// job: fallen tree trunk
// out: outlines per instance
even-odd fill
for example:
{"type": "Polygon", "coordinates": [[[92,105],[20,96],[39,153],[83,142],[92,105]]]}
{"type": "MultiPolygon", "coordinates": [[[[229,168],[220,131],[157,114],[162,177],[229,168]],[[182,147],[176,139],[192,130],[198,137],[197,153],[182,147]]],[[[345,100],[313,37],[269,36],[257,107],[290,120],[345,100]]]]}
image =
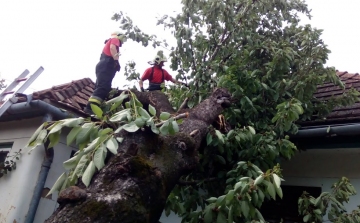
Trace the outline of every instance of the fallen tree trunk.
{"type": "MultiPolygon", "coordinates": [[[[131,223],[142,222],[157,223],[163,211],[167,197],[178,181],[180,177],[194,169],[198,162],[197,150],[208,131],[208,127],[229,104],[230,95],[225,89],[216,89],[210,97],[188,112],[188,116],[180,126],[180,131],[175,135],[162,136],[154,134],[148,129],[139,130],[133,133],[122,131],[118,134],[125,139],[119,146],[117,155],[113,155],[108,159],[104,168],[92,178],[91,184],[88,188],[80,184],[66,189],[60,193],[58,201],[60,206],[46,222],[51,223],[79,222],[104,223],[114,222],[131,223]]],[[[138,92],[136,97],[146,106],[150,104],[155,107],[158,113],[164,111],[175,113],[164,94],[160,92],[150,92],[144,93],[138,92]]]]}

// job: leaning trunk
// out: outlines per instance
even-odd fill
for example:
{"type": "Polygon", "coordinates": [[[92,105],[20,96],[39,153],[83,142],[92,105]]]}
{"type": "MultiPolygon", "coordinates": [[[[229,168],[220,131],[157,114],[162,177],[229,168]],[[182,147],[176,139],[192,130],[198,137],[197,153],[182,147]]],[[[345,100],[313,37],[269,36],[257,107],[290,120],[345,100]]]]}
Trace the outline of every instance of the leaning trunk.
{"type": "MultiPolygon", "coordinates": [[[[228,105],[229,93],[222,89],[216,89],[211,96],[196,107],[188,111],[188,116],[180,126],[180,132],[172,136],[165,136],[157,135],[146,129],[139,130],[135,133],[121,132],[119,136],[124,138],[118,149],[118,154],[109,158],[104,168],[92,178],[91,185],[87,188],[81,184],[66,189],[60,193],[58,201],[60,205],[58,209],[46,222],[62,222],[98,222],[147,223],[157,223],[163,211],[167,197],[178,181],[181,176],[193,170],[198,163],[198,155],[197,151],[211,124],[223,110],[224,105],[228,105]]],[[[173,112],[169,103],[162,93],[137,93],[137,97],[145,105],[152,104],[159,111],[168,111],[173,112]]]]}

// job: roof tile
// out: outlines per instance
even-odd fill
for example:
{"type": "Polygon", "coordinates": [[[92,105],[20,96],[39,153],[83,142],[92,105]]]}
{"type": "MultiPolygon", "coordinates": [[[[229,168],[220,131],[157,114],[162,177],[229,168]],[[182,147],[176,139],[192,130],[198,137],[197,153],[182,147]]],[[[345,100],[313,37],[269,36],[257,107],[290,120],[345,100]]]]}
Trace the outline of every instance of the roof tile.
{"type": "Polygon", "coordinates": [[[75,80],[69,83],[59,85],[51,87],[51,88],[39,91],[33,93],[33,99],[37,99],[41,100],[48,99],[59,106],[65,109],[69,109],[81,112],[87,104],[87,100],[91,95],[95,86],[94,82],[89,78],[84,78],[79,80],[75,80]]]}
{"type": "Polygon", "coordinates": [[[88,86],[87,86],[84,88],[88,91],[92,93],[94,90],[94,89],[88,86]]]}
{"type": "MultiPolygon", "coordinates": [[[[340,87],[336,86],[332,83],[326,83],[318,87],[317,93],[314,93],[314,97],[320,100],[327,100],[332,97],[341,95],[349,89],[354,88],[360,92],[360,75],[357,73],[353,73],[343,72],[337,71],[336,73],[340,78],[343,83],[344,83],[345,89],[341,89],[340,87]]],[[[349,121],[357,119],[360,119],[360,101],[351,106],[336,108],[326,117],[325,122],[340,121],[349,121]]],[[[315,123],[319,122],[324,123],[324,120],[315,120],[307,123],[315,123]]]]}
{"type": "MultiPolygon", "coordinates": [[[[75,80],[69,83],[55,86],[49,89],[38,91],[33,93],[33,99],[38,99],[42,100],[46,98],[64,107],[64,109],[68,109],[77,111],[81,113],[87,103],[87,100],[91,95],[95,87],[95,83],[89,78],[84,78],[79,80],[75,80]]],[[[313,96],[321,100],[327,100],[331,97],[340,95],[350,88],[354,88],[360,91],[360,75],[356,73],[341,72],[337,71],[337,74],[343,82],[345,86],[345,90],[331,83],[325,83],[318,87],[318,91],[313,96]]],[[[326,121],[350,121],[356,119],[360,120],[360,101],[351,106],[336,108],[327,116],[326,121]]],[[[310,123],[316,123],[319,121],[315,120],[310,123]]]]}
{"type": "Polygon", "coordinates": [[[89,96],[93,95],[91,94],[93,93],[86,90],[87,89],[82,89],[81,92],[89,96]]]}

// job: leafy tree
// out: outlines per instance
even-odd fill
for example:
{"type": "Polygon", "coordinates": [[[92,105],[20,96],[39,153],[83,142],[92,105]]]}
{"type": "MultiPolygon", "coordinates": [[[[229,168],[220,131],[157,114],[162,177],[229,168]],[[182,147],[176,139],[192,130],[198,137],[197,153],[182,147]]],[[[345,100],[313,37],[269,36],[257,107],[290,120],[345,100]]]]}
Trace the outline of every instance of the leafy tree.
{"type": "MultiPolygon", "coordinates": [[[[171,67],[178,72],[177,78],[190,80],[191,89],[185,93],[173,87],[167,92],[174,106],[179,107],[184,98],[189,98],[188,107],[193,107],[209,93],[209,89],[219,86],[227,88],[235,100],[231,109],[227,110],[225,114],[226,124],[230,125],[233,130],[220,132],[216,130],[210,131],[207,137],[207,144],[201,148],[200,165],[191,174],[182,177],[182,184],[177,186],[170,196],[166,206],[167,214],[171,210],[183,217],[186,221],[197,222],[199,218],[207,222],[215,220],[232,219],[236,222],[255,220],[262,220],[256,208],[260,207],[265,198],[275,198],[274,187],[281,198],[278,178],[271,173],[281,175],[279,169],[265,174],[258,172],[255,165],[264,171],[270,169],[276,164],[279,157],[290,159],[296,150],[296,146],[291,142],[286,134],[296,134],[298,127],[297,122],[324,116],[336,106],[346,106],[358,100],[358,92],[351,90],[341,96],[325,101],[312,97],[318,85],[327,82],[343,87],[333,68],[324,67],[329,51],[321,38],[321,31],[308,25],[303,26],[299,25],[299,12],[311,17],[304,1],[288,0],[261,1],[257,0],[249,1],[234,0],[220,1],[183,0],[182,12],[175,17],[163,16],[158,23],[170,29],[177,41],[177,45],[171,52],[171,67]],[[255,180],[264,178],[261,184],[255,180]]],[[[120,13],[112,17],[120,21],[130,38],[144,44],[155,39],[142,35],[140,29],[133,25],[131,20],[120,13]]]]}
{"type": "Polygon", "coordinates": [[[349,202],[350,197],[356,194],[355,188],[346,177],[342,177],[338,182],[333,184],[331,192],[323,192],[319,197],[315,198],[306,192],[299,198],[298,206],[300,215],[303,216],[303,222],[324,222],[323,218],[327,215],[329,221],[337,223],[354,223],[360,221],[360,209],[353,210],[351,213],[347,213],[344,204],[349,202]]]}
{"type": "MultiPolygon", "coordinates": [[[[177,129],[174,118],[169,124],[150,122],[151,116],[140,114],[140,107],[146,111],[148,105],[160,100],[143,98],[143,94],[153,97],[151,93],[130,93],[128,107],[122,108],[119,101],[107,103],[101,108],[93,108],[102,122],[87,121],[75,124],[68,137],[77,139],[81,156],[64,164],[74,173],[70,176],[65,174],[55,186],[54,190],[61,190],[77,182],[77,177],[81,177],[88,193],[106,190],[110,184],[113,191],[125,196],[112,182],[116,180],[108,176],[112,173],[120,177],[125,177],[114,172],[113,168],[130,173],[124,179],[148,180],[148,176],[162,176],[162,183],[167,189],[155,190],[151,180],[147,184],[139,184],[135,194],[126,190],[126,194],[133,194],[128,202],[135,202],[145,198],[157,208],[146,221],[156,223],[165,204],[166,215],[173,211],[183,218],[183,222],[265,222],[259,209],[266,200],[282,197],[281,183],[282,179],[281,169],[277,163],[279,158],[291,159],[297,149],[288,136],[297,132],[299,122],[324,116],[336,106],[347,106],[358,100],[359,93],[352,89],[343,94],[326,101],[312,97],[318,85],[327,82],[344,87],[333,69],[324,66],[330,52],[320,37],[322,31],[307,25],[299,25],[299,12],[310,17],[306,3],[298,0],[227,0],[221,1],[183,0],[182,12],[174,17],[164,16],[157,22],[171,31],[178,44],[170,53],[172,69],[178,71],[177,78],[190,82],[189,90],[171,85],[165,92],[171,104],[167,111],[175,116],[175,110],[190,111],[188,118],[177,129]],[[124,146],[139,148],[132,158],[149,153],[154,142],[158,143],[159,152],[147,157],[145,163],[126,162],[127,152],[107,160],[105,155],[106,147],[111,151],[118,137],[124,138],[124,146]],[[218,87],[226,88],[232,97],[231,107],[221,115],[223,105],[227,105],[227,93],[214,91],[218,87]],[[158,166],[172,163],[176,174],[169,174],[169,168],[161,169],[161,174],[154,171],[158,166]],[[178,148],[192,148],[193,153],[171,153],[178,148]],[[130,129],[132,133],[115,132],[123,125],[130,129]],[[157,125],[163,126],[158,130],[160,135],[154,139],[146,136],[156,133],[157,125]],[[182,145],[184,134],[193,138],[182,145]],[[178,160],[176,154],[183,154],[184,161],[178,160]],[[165,134],[175,134],[170,142],[165,134]],[[74,131],[82,132],[86,137],[75,135],[74,131]],[[121,109],[114,113],[108,106],[121,109]],[[80,162],[82,171],[76,172],[80,162]],[[163,156],[155,163],[152,159],[163,156]],[[171,142],[179,142],[175,148],[171,142]],[[164,204],[164,193],[168,199],[164,204]],[[122,161],[130,165],[120,165],[122,161]],[[164,142],[168,143],[164,151],[164,142]],[[188,103],[183,107],[183,101],[188,103]],[[136,142],[133,137],[139,137],[136,142]],[[96,176],[96,167],[99,172],[96,176]]],[[[90,215],[88,219],[99,222],[105,222],[105,217],[90,210],[104,211],[110,208],[102,203],[94,208],[90,206],[94,200],[105,202],[103,198],[95,194],[90,198],[76,198],[77,205],[69,198],[63,197],[71,190],[84,190],[71,187],[60,197],[61,207],[48,222],[61,222],[67,216],[90,215]]],[[[156,36],[145,34],[124,13],[117,13],[112,18],[120,23],[128,38],[145,45],[167,46],[166,42],[158,40],[156,36]]],[[[57,137],[51,136],[65,126],[66,119],[41,128],[29,144],[34,145],[48,139],[56,143],[57,137]]],[[[148,207],[141,206],[145,211],[134,212],[118,208],[125,203],[113,201],[111,208],[125,214],[106,214],[107,220],[130,216],[133,223],[142,221],[148,207]]],[[[321,208],[320,214],[307,210],[312,199],[304,195],[300,213],[308,220],[316,219],[324,213],[321,208]]],[[[138,79],[134,62],[130,62],[126,72],[128,80],[138,79]]],[[[154,120],[162,119],[159,111],[165,111],[160,105],[153,114],[154,120]]],[[[128,186],[129,181],[120,181],[128,186]]],[[[123,148],[120,144],[117,153],[123,148]]],[[[341,213],[334,211],[336,217],[341,213]]],[[[85,218],[80,222],[89,222],[85,218]]]]}

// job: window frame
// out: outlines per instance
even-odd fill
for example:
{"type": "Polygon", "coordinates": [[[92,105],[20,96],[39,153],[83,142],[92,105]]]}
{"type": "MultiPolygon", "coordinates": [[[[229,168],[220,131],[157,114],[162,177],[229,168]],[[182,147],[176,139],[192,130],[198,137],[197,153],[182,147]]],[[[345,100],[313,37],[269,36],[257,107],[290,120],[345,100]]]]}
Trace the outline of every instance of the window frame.
{"type": "Polygon", "coordinates": [[[5,162],[7,159],[7,158],[11,151],[13,146],[13,142],[1,142],[0,145],[0,153],[6,153],[6,156],[4,160],[0,160],[0,163],[4,162],[5,164],[5,162]]]}

